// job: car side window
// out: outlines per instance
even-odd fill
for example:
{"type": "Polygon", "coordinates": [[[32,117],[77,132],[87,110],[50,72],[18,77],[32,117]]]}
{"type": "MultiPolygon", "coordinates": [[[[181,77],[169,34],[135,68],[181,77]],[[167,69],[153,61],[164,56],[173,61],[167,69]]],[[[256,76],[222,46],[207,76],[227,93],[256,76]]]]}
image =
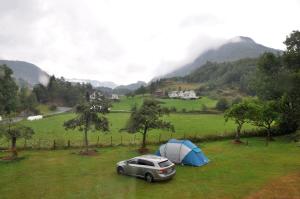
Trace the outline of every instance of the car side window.
{"type": "Polygon", "coordinates": [[[138,164],[140,165],[153,166],[154,166],[154,163],[153,162],[141,159],[138,159],[138,164]]]}
{"type": "Polygon", "coordinates": [[[128,164],[137,164],[137,160],[135,159],[130,159],[132,160],[128,160],[128,164]]]}

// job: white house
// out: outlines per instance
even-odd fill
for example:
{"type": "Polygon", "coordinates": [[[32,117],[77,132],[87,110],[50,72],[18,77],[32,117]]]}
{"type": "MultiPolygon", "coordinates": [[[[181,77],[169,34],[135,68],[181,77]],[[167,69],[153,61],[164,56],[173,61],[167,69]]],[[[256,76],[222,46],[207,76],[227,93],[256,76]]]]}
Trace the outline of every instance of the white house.
{"type": "Polygon", "coordinates": [[[200,97],[197,97],[196,93],[192,90],[188,91],[172,91],[168,93],[169,98],[174,98],[189,99],[197,99],[200,97]]]}
{"type": "Polygon", "coordinates": [[[94,91],[90,96],[90,100],[96,100],[96,99],[100,100],[101,98],[101,96],[103,96],[101,92],[98,91],[94,91]]]}
{"type": "Polygon", "coordinates": [[[2,121],[2,117],[0,115],[0,121],[2,121]]]}
{"type": "Polygon", "coordinates": [[[185,99],[197,99],[200,97],[197,97],[196,93],[192,90],[188,91],[186,91],[184,92],[182,97],[180,98],[185,99]]]}
{"type": "Polygon", "coordinates": [[[119,100],[119,96],[116,94],[112,94],[111,99],[114,100],[119,100]]]}

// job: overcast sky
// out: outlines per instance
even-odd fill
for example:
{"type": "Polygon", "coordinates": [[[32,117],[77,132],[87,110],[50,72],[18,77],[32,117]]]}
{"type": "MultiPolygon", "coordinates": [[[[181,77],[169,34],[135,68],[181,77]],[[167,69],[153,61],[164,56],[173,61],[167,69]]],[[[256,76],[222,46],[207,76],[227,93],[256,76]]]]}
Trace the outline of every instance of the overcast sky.
{"type": "Polygon", "coordinates": [[[300,0],[221,0],[217,1],[211,0],[125,0],[0,0],[0,59],[19,60],[31,62],[39,66],[48,73],[69,78],[84,78],[105,81],[113,81],[120,85],[134,82],[138,80],[149,81],[155,76],[168,72],[192,60],[204,50],[225,40],[239,35],[252,37],[257,43],[279,49],[284,49],[283,40],[293,30],[300,29],[300,0]]]}

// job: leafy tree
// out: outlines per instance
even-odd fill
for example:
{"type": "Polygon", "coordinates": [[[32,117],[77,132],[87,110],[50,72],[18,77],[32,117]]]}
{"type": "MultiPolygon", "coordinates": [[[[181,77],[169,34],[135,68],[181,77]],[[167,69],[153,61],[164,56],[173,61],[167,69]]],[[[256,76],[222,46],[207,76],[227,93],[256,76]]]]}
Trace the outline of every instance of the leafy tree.
{"type": "Polygon", "coordinates": [[[277,121],[278,121],[279,116],[278,109],[278,104],[274,101],[268,101],[256,100],[252,102],[254,102],[253,111],[251,115],[250,116],[249,114],[250,122],[256,126],[261,127],[266,129],[267,133],[267,141],[273,140],[272,139],[272,132],[271,134],[272,125],[277,121]]]}
{"type": "Polygon", "coordinates": [[[19,96],[19,110],[26,112],[24,113],[26,114],[32,112],[36,113],[37,112],[36,107],[38,103],[37,100],[35,93],[31,92],[27,87],[23,87],[20,89],[19,96]]]}
{"type": "Polygon", "coordinates": [[[229,104],[226,98],[222,98],[217,102],[216,107],[216,109],[222,111],[224,111],[229,108],[229,104]]]}
{"type": "Polygon", "coordinates": [[[104,131],[109,131],[109,121],[104,115],[109,112],[108,110],[110,106],[110,104],[107,100],[103,98],[98,100],[98,98],[94,99],[96,100],[91,101],[87,101],[83,102],[76,106],[76,111],[77,117],[72,119],[65,122],[64,121],[64,126],[66,130],[71,129],[78,129],[84,133],[84,144],[86,151],[87,153],[89,149],[88,142],[88,132],[92,130],[104,131]]]}
{"type": "Polygon", "coordinates": [[[226,123],[229,119],[235,120],[234,121],[237,125],[237,129],[235,139],[236,142],[240,142],[240,136],[241,130],[243,126],[246,122],[249,122],[250,116],[253,113],[251,104],[247,101],[244,101],[237,104],[233,104],[229,109],[227,109],[224,115],[226,123]]]}
{"type": "Polygon", "coordinates": [[[11,147],[12,157],[15,158],[18,156],[16,145],[17,139],[22,138],[28,139],[31,138],[34,133],[33,129],[29,127],[18,124],[13,123],[11,116],[9,119],[8,125],[7,123],[4,127],[3,126],[0,130],[0,134],[1,134],[9,140],[11,141],[11,147]]]}
{"type": "Polygon", "coordinates": [[[142,86],[138,88],[135,92],[135,94],[140,95],[138,94],[142,94],[144,96],[145,93],[146,95],[147,90],[145,86],[142,85],[142,86]]]}
{"type": "Polygon", "coordinates": [[[0,114],[9,114],[15,111],[16,110],[17,102],[17,97],[18,87],[13,78],[12,77],[12,70],[5,65],[0,66],[0,114]]]}
{"type": "Polygon", "coordinates": [[[168,109],[164,108],[160,106],[158,101],[154,100],[146,99],[148,100],[145,100],[140,108],[135,108],[131,114],[131,115],[127,123],[125,129],[129,131],[128,132],[132,133],[136,133],[138,132],[142,133],[143,137],[142,144],[141,148],[144,149],[146,148],[146,136],[148,131],[152,129],[163,129],[170,130],[174,133],[174,126],[169,122],[164,121],[160,118],[165,114],[169,114],[168,109]]]}

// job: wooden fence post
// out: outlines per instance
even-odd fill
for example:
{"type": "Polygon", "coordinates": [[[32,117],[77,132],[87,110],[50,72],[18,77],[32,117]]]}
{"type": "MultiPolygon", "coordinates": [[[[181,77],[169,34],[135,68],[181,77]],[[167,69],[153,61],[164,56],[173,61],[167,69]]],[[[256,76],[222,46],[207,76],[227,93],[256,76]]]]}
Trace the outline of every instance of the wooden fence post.
{"type": "Polygon", "coordinates": [[[40,138],[38,141],[38,148],[40,151],[41,146],[40,145],[40,138]]]}
{"type": "Polygon", "coordinates": [[[56,143],[54,139],[53,141],[53,150],[57,149],[56,148],[56,143]]]}
{"type": "Polygon", "coordinates": [[[68,148],[72,147],[71,146],[70,140],[68,140],[68,148]]]}
{"type": "Polygon", "coordinates": [[[134,143],[135,145],[136,136],[135,134],[134,137],[134,143]]]}
{"type": "Polygon", "coordinates": [[[99,144],[99,139],[100,139],[98,135],[97,139],[97,143],[96,145],[98,148],[99,144]]]}

